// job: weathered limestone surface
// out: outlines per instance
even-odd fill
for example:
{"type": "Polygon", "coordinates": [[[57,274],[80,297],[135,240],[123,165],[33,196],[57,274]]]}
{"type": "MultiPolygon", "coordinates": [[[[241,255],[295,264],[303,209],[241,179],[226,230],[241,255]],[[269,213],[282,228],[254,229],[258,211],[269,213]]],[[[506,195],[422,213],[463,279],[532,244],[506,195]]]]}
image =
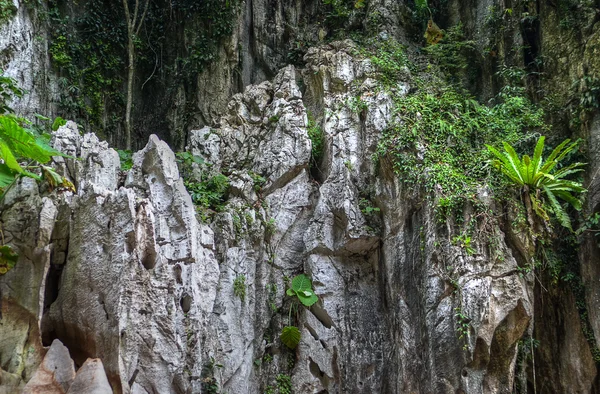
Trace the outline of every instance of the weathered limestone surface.
{"type": "Polygon", "coordinates": [[[52,343],[41,364],[34,375],[24,388],[23,394],[41,394],[45,393],[50,394],[63,394],[67,392],[71,386],[76,375],[74,367],[74,363],[70,356],[68,349],[56,338],[52,343]]]}
{"type": "MultiPolygon", "coordinates": [[[[385,165],[371,160],[380,136],[394,116],[390,94],[378,88],[370,61],[357,56],[353,42],[345,41],[309,50],[303,72],[288,65],[271,81],[252,86],[232,98],[218,128],[192,131],[187,148],[213,165],[195,171],[228,173],[232,186],[226,207],[208,225],[199,220],[170,147],[152,135],[145,148],[134,154],[132,170],[121,172],[117,153],[91,134],[81,136],[72,121],[54,133],[54,146],[79,159],[60,159],[56,163],[78,188],[76,193],[47,190],[26,179],[8,193],[2,204],[2,226],[6,242],[15,246],[21,256],[18,266],[0,278],[3,297],[2,337],[12,339],[0,343],[2,379],[16,388],[28,382],[41,360],[42,344],[57,338],[68,348],[80,372],[72,386],[91,383],[91,358],[101,359],[94,368],[104,370],[115,393],[197,393],[213,382],[226,392],[259,393],[276,384],[278,374],[289,374],[296,393],[422,392],[451,393],[509,393],[514,385],[517,342],[530,329],[534,313],[533,278],[520,275],[512,252],[498,223],[491,221],[480,231],[499,240],[494,250],[474,240],[475,254],[451,244],[446,231],[435,222],[432,208],[416,190],[407,190],[385,165]],[[288,323],[290,303],[284,278],[303,272],[311,276],[320,301],[312,307],[291,313],[292,323],[301,328],[302,338],[296,353],[284,348],[277,335],[288,323]],[[309,114],[325,135],[323,158],[311,167],[311,143],[307,132],[309,114]],[[234,280],[245,277],[246,295],[242,298],[234,294],[234,280]],[[366,214],[364,203],[379,208],[381,214],[366,214]],[[356,97],[367,104],[357,109],[349,104],[356,97]],[[267,180],[260,188],[253,183],[256,174],[267,180]],[[304,95],[297,85],[301,78],[306,86],[304,95]]],[[[395,90],[409,95],[410,71],[395,90]]],[[[589,387],[594,376],[582,375],[579,387],[589,387]]],[[[571,350],[583,345],[575,340],[571,350]]]]}

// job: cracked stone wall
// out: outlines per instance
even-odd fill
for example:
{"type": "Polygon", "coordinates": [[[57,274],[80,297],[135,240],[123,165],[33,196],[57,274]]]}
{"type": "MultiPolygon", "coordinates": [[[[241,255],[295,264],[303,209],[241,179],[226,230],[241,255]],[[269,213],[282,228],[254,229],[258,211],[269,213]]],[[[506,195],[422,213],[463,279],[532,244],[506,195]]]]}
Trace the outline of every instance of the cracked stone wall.
{"type": "MultiPolygon", "coordinates": [[[[534,277],[520,274],[514,244],[521,234],[508,234],[502,224],[491,221],[477,231],[491,233],[499,242],[493,250],[483,243],[474,243],[475,254],[450,244],[447,234],[435,221],[432,207],[417,190],[407,189],[383,162],[379,167],[371,158],[381,133],[393,119],[391,96],[378,88],[370,60],[357,56],[352,41],[341,41],[308,50],[305,69],[286,66],[272,80],[249,86],[232,97],[218,127],[192,131],[187,148],[213,165],[202,170],[228,173],[232,186],[225,209],[203,224],[186,190],[172,150],[154,135],[133,158],[133,169],[122,172],[117,153],[93,134],[80,135],[72,121],[54,133],[53,145],[78,159],[57,159],[57,166],[75,183],[78,192],[51,191],[26,178],[9,191],[2,203],[1,225],[5,241],[17,249],[21,259],[15,268],[1,278],[2,310],[0,356],[2,389],[14,392],[30,380],[51,341],[58,338],[68,349],[77,368],[88,358],[100,358],[115,393],[198,393],[213,380],[225,392],[260,393],[276,385],[279,374],[289,375],[295,393],[459,393],[505,393],[514,390],[518,340],[534,326],[534,277]],[[291,314],[303,337],[295,352],[285,348],[277,337],[282,327],[288,324],[290,301],[285,295],[286,279],[303,272],[311,276],[319,303],[291,314]],[[325,145],[322,161],[311,167],[311,144],[307,131],[309,113],[323,130],[325,145]],[[246,294],[243,300],[234,293],[234,281],[241,276],[245,278],[246,294]],[[360,204],[366,197],[381,213],[367,216],[360,204]],[[359,95],[367,107],[356,112],[347,103],[359,95]],[[459,333],[457,307],[469,328],[459,333]],[[267,181],[258,189],[251,176],[261,174],[267,181]]],[[[581,357],[579,370],[566,370],[582,392],[590,392],[596,374],[592,358],[581,357]]],[[[586,346],[576,336],[567,349],[574,355],[586,346]]],[[[409,74],[396,90],[409,95],[411,83],[409,74]]],[[[482,189],[480,198],[493,204],[482,189]]]]}

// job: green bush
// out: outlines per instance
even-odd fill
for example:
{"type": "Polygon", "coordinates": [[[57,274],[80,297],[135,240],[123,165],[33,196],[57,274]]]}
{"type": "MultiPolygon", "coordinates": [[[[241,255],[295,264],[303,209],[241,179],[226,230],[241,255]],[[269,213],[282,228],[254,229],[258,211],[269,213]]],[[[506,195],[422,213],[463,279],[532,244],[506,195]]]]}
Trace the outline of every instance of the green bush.
{"type": "Polygon", "coordinates": [[[521,141],[529,135],[546,128],[543,118],[543,111],[534,106],[528,99],[520,96],[506,97],[495,106],[489,107],[481,104],[471,96],[442,81],[433,78],[427,81],[421,80],[415,93],[395,98],[397,121],[385,131],[380,142],[376,158],[388,160],[405,184],[412,186],[424,186],[427,192],[436,191],[439,199],[438,212],[442,218],[459,211],[466,201],[475,201],[478,187],[493,182],[487,167],[489,155],[484,143],[494,145],[506,141],[513,144],[521,141]]]}

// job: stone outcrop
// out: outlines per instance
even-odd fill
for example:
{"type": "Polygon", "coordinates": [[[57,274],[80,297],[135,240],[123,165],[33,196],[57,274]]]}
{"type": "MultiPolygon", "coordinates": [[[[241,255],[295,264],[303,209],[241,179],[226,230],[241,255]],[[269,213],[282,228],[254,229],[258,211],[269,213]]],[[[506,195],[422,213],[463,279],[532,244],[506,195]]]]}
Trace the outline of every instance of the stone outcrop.
{"type": "MultiPolygon", "coordinates": [[[[296,393],[420,392],[453,393],[510,393],[517,380],[517,342],[536,325],[533,277],[519,271],[513,243],[521,234],[505,235],[503,225],[491,219],[476,231],[497,240],[493,249],[474,238],[472,254],[449,242],[447,229],[435,222],[432,204],[424,204],[420,191],[407,189],[384,164],[371,160],[382,132],[394,118],[391,94],[378,88],[371,60],[357,55],[351,40],[309,49],[304,70],[285,66],[272,80],[249,86],[232,98],[218,128],[192,131],[187,149],[212,164],[196,167],[196,173],[227,174],[232,185],[225,207],[204,224],[184,185],[172,149],[152,135],[145,148],[133,155],[133,168],[121,172],[117,153],[91,133],[81,136],[72,121],[54,133],[53,145],[77,159],[58,159],[56,165],[75,184],[77,192],[49,190],[25,178],[9,191],[1,205],[4,239],[20,253],[20,261],[12,271],[1,277],[3,314],[0,336],[11,339],[0,344],[2,382],[15,389],[42,380],[51,358],[42,362],[43,345],[59,339],[68,349],[79,371],[68,392],[78,392],[81,382],[97,381],[97,390],[131,393],[196,393],[212,384],[226,392],[257,393],[278,386],[287,374],[296,393]],[[290,311],[292,301],[285,294],[288,279],[301,272],[311,276],[319,302],[311,307],[290,311]],[[296,351],[289,350],[278,340],[280,329],[291,322],[300,328],[302,339],[296,351]],[[324,134],[324,150],[321,160],[312,160],[308,128],[316,125],[324,134]],[[358,110],[347,103],[357,96],[366,104],[358,110]],[[235,290],[237,278],[243,278],[244,296],[235,290]],[[379,214],[367,214],[364,203],[378,209],[379,214]],[[94,375],[105,369],[107,381],[94,375]],[[257,174],[266,180],[257,185],[257,174]]],[[[582,373],[567,369],[582,392],[590,391],[596,375],[590,358],[582,357],[582,373]]],[[[576,336],[554,354],[588,352],[585,341],[576,336]]],[[[409,95],[411,82],[409,70],[395,91],[409,95]]]]}
{"type": "Polygon", "coordinates": [[[25,394],[41,394],[45,393],[50,394],[63,394],[67,392],[71,386],[76,375],[74,367],[74,363],[70,356],[68,349],[56,338],[52,343],[41,364],[33,376],[25,386],[23,392],[25,394]]]}

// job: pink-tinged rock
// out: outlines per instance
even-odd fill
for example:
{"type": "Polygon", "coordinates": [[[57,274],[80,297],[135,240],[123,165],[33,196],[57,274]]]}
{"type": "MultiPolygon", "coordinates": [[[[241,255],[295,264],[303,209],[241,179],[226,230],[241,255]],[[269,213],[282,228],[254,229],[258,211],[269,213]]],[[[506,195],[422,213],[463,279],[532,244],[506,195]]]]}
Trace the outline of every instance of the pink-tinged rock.
{"type": "Polygon", "coordinates": [[[56,338],[52,343],[50,348],[46,354],[41,365],[27,384],[24,389],[23,394],[63,394],[68,391],[75,377],[74,363],[70,356],[68,349],[56,338]]]}
{"type": "Polygon", "coordinates": [[[113,392],[107,378],[102,361],[98,358],[94,359],[88,358],[81,368],[77,372],[76,376],[67,394],[112,394],[113,392]]]}

